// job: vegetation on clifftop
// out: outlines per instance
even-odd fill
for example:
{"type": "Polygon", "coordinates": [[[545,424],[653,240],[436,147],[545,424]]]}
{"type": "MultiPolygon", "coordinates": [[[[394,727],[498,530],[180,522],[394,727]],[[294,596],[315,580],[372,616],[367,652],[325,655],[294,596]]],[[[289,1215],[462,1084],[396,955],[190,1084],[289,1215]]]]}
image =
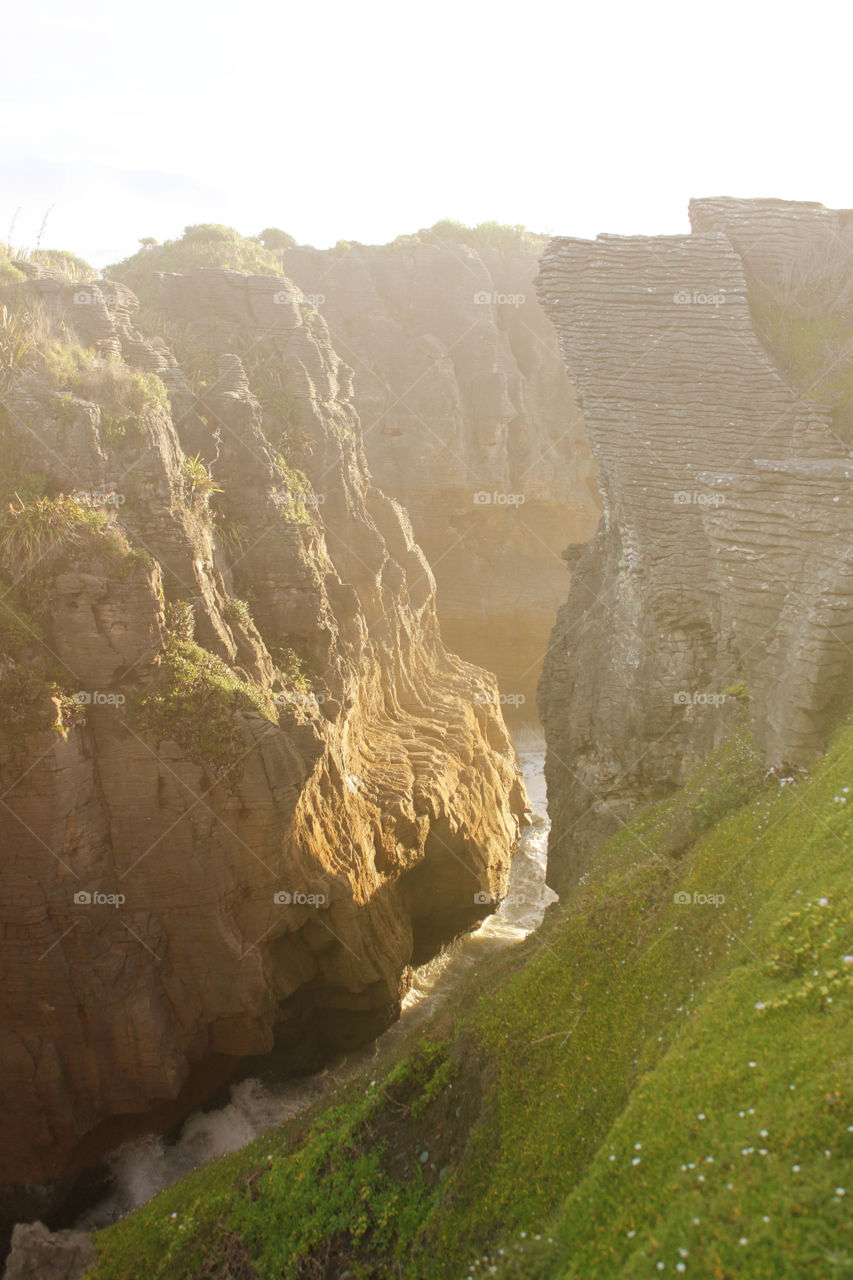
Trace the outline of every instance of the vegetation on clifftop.
{"type": "Polygon", "coordinates": [[[149,239],[142,241],[142,247],[137,253],[105,269],[104,276],[128,284],[144,306],[158,307],[160,301],[156,273],[185,273],[195,269],[216,267],[251,274],[281,275],[280,254],[275,250],[264,246],[259,239],[245,237],[233,228],[218,224],[200,224],[186,227],[181,237],[159,244],[149,239]]]}

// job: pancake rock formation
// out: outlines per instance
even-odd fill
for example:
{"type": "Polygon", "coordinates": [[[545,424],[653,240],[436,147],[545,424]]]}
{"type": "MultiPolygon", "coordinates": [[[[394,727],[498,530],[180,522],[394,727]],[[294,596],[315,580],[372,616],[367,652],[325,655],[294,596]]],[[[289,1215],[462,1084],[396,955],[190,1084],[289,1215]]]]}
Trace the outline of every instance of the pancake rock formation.
{"type": "Polygon", "coordinates": [[[534,701],[536,684],[556,611],[566,594],[565,546],[590,538],[600,515],[594,468],[580,413],[551,328],[538,302],[533,282],[539,249],[521,240],[501,246],[455,241],[439,234],[440,227],[381,246],[346,245],[326,252],[300,246],[284,253],[285,269],[315,301],[329,325],[335,346],[355,370],[354,399],[363,424],[366,455],[376,483],[408,509],[416,536],[436,574],[439,617],[444,638],[457,652],[497,673],[504,697],[534,701]]]}
{"type": "Polygon", "coordinates": [[[19,1218],[33,1208],[20,1186],[72,1178],[136,1132],[173,1124],[240,1071],[269,1060],[290,1071],[312,1070],[332,1052],[375,1034],[398,1014],[408,968],[484,915],[506,890],[509,860],[526,801],[492,677],[445,649],[436,619],[434,578],[403,509],[370,481],[351,393],[351,370],[337,357],[324,323],[289,280],[211,270],[163,278],[162,338],[134,328],[135,296],[122,285],[101,282],[75,288],[32,266],[21,303],[36,308],[42,333],[42,358],[22,373],[2,400],[0,439],[7,490],[2,530],[0,647],[3,984],[0,1047],[4,1125],[2,1181],[19,1218]],[[170,348],[190,335],[206,375],[190,380],[170,348]],[[299,450],[282,429],[282,387],[299,421],[299,450]]]}
{"type": "Polygon", "coordinates": [[[549,800],[553,822],[548,881],[559,890],[577,881],[600,842],[644,803],[670,792],[693,763],[730,730],[735,704],[748,699],[756,738],[772,769],[803,766],[824,742],[843,692],[850,691],[853,579],[850,435],[830,402],[822,373],[798,388],[768,335],[769,319],[784,317],[815,283],[849,279],[853,233],[850,216],[809,204],[715,199],[691,203],[692,235],[649,238],[604,235],[593,241],[553,239],[543,258],[537,286],[578,392],[599,473],[604,511],[597,535],[578,556],[567,603],[560,610],[540,685],[540,709],[546,726],[549,800]]]}

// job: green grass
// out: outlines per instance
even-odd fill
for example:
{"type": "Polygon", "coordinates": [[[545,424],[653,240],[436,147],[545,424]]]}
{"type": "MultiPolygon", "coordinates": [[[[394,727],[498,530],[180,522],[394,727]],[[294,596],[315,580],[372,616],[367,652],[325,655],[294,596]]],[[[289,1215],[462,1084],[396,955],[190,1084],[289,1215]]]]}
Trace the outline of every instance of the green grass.
{"type": "Polygon", "coordinates": [[[173,740],[194,760],[233,788],[240,779],[239,762],[249,749],[239,713],[257,713],[277,724],[276,708],[271,695],[235,675],[223,660],[185,636],[187,632],[183,621],[171,636],[161,659],[161,671],[157,682],[128,703],[128,713],[140,732],[158,741],[173,740]]]}
{"type": "Polygon", "coordinates": [[[226,1276],[226,1257],[264,1278],[324,1276],[327,1257],[342,1254],[356,1277],[438,1280],[467,1274],[593,1280],[663,1274],[730,1278],[852,1275],[853,1251],[846,1201],[853,1189],[853,1014],[846,956],[851,953],[853,807],[842,788],[853,784],[853,730],[847,728],[812,775],[784,788],[764,778],[742,734],[706,762],[679,794],[647,811],[611,841],[570,902],[551,912],[541,929],[459,990],[420,1044],[403,1046],[398,1057],[227,1160],[213,1163],[97,1237],[97,1280],[226,1276]],[[695,815],[690,846],[671,857],[673,823],[679,814],[695,815]],[[443,1178],[431,1170],[434,1157],[443,1161],[443,1178]]]}
{"type": "Polygon", "coordinates": [[[95,403],[100,407],[101,428],[108,439],[117,439],[132,431],[143,434],[145,429],[142,415],[148,410],[156,408],[169,410],[168,393],[160,378],[155,374],[132,369],[118,357],[104,358],[77,344],[53,342],[41,351],[41,371],[55,391],[53,397],[53,409],[60,414],[73,412],[73,396],[95,403]]]}
{"type": "Polygon", "coordinates": [[[156,273],[186,273],[195,269],[215,267],[252,274],[281,275],[280,252],[266,248],[256,239],[243,236],[233,228],[217,224],[199,224],[186,227],[181,238],[157,244],[148,240],[137,253],[105,269],[105,276],[127,284],[139,298],[143,306],[157,308],[160,304],[160,294],[156,273]]]}
{"type": "Polygon", "coordinates": [[[474,225],[468,225],[454,219],[442,219],[431,227],[423,229],[412,235],[401,235],[393,242],[393,246],[404,247],[419,243],[433,244],[441,240],[465,245],[477,249],[496,249],[506,252],[522,253],[538,257],[547,243],[548,237],[531,231],[519,223],[512,225],[489,221],[474,225]]]}
{"type": "Polygon", "coordinates": [[[39,491],[44,483],[44,477],[28,473],[17,473],[0,484],[0,572],[23,584],[26,595],[38,600],[42,612],[49,611],[49,599],[43,597],[59,560],[97,566],[113,576],[123,576],[137,564],[153,564],[151,557],[141,549],[132,547],[128,537],[118,523],[113,509],[89,504],[62,493],[51,496],[39,491]]]}

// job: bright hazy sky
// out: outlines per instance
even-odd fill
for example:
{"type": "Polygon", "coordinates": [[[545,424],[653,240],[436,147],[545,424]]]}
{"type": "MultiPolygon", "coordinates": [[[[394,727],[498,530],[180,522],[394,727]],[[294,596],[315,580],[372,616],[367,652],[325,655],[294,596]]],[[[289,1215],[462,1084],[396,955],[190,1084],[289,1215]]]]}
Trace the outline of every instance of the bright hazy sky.
{"type": "Polygon", "coordinates": [[[3,17],[3,75],[0,84],[0,239],[6,239],[14,215],[13,243],[32,246],[49,208],[42,246],[70,248],[100,266],[136,250],[139,237],[170,238],[195,221],[225,222],[250,235],[271,224],[320,247],[348,238],[376,244],[450,216],[469,223],[492,219],[562,234],[686,232],[686,203],[692,195],[776,196],[853,207],[853,167],[850,163],[850,10],[841,0],[687,3],[651,0],[577,5],[568,0],[480,0],[292,2],[147,0],[131,5],[118,0],[40,0],[36,6],[12,0],[3,17]]]}

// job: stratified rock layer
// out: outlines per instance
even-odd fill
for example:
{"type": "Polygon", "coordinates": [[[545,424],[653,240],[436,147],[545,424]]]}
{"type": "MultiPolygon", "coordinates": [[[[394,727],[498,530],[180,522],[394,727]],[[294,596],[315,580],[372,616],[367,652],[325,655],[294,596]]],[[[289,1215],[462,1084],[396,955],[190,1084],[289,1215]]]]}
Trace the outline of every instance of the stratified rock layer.
{"type": "Polygon", "coordinates": [[[566,597],[565,546],[590,538],[600,513],[593,465],[581,417],[551,329],[537,301],[533,281],[537,263],[533,250],[472,247],[425,232],[381,248],[353,245],[326,252],[301,247],[284,253],[285,268],[312,298],[329,325],[335,347],[354,368],[354,397],[364,428],[365,453],[377,484],[404,504],[438,581],[437,601],[443,636],[454,649],[497,673],[504,696],[522,695],[531,701],[558,604],[566,597]]]}
{"type": "Polygon", "coordinates": [[[601,481],[605,509],[598,533],[578,559],[567,604],[560,611],[540,686],[540,705],[548,740],[547,774],[552,821],[549,880],[558,890],[577,880],[598,844],[642,803],[671,791],[691,764],[731,726],[732,687],[747,683],[757,738],[771,766],[804,763],[820,745],[831,721],[832,705],[849,674],[851,493],[847,446],[831,428],[827,412],[793,391],[755,335],[741,248],[756,269],[777,273],[814,230],[836,216],[818,207],[714,200],[693,203],[693,235],[653,238],[602,236],[594,242],[554,239],[543,257],[538,287],[578,392],[601,481]]]}
{"type": "Polygon", "coordinates": [[[123,286],[91,285],[76,291],[36,271],[30,285],[51,317],[95,351],[161,376],[171,395],[125,421],[36,371],[23,377],[8,398],[2,445],[7,466],[48,477],[50,487],[114,513],[102,534],[58,545],[19,580],[4,607],[13,612],[23,597],[39,622],[0,671],[51,668],[64,689],[87,700],[85,720],[59,708],[57,725],[0,734],[3,968],[1,1050],[4,1127],[2,1182],[40,1182],[90,1166],[129,1133],[173,1122],[249,1060],[274,1052],[285,1069],[309,1069],[331,1051],[373,1034],[397,1014],[408,965],[484,914],[483,897],[502,894],[525,795],[490,676],[446,651],[438,631],[432,574],[401,507],[371,484],[346,369],[317,316],[304,317],[291,282],[212,270],[164,280],[165,321],[177,335],[188,321],[202,321],[218,373],[195,395],[164,342],[145,340],[130,321],[137,300],[123,286]],[[275,451],[282,423],[256,400],[237,350],[299,403],[305,479],[275,451]],[[162,686],[169,653],[190,682],[193,662],[208,670],[206,703],[173,677],[170,724],[145,718],[146,699],[162,686]],[[176,631],[175,602],[195,621],[196,649],[176,631]],[[296,654],[307,677],[291,678],[296,654]]]}

